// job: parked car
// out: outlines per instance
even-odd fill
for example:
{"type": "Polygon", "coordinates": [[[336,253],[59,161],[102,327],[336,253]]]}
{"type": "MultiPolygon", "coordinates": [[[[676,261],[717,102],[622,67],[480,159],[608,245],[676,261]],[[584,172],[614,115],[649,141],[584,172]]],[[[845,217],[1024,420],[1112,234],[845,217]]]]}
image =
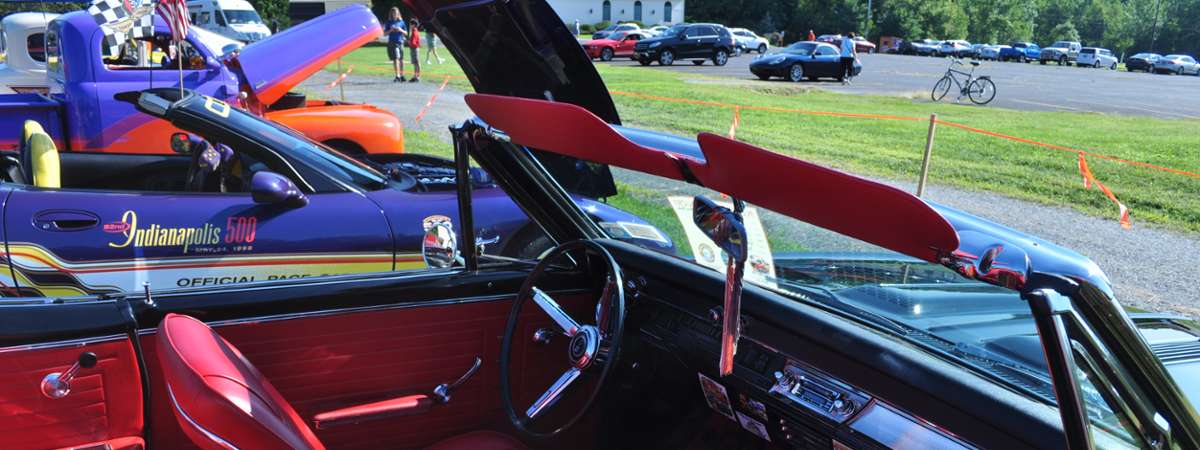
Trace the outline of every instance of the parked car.
{"type": "Polygon", "coordinates": [[[959,57],[962,52],[970,48],[971,44],[967,41],[963,40],[949,40],[941,42],[935,50],[935,55],[943,57],[959,57]]]}
{"type": "Polygon", "coordinates": [[[661,65],[671,65],[678,60],[691,60],[694,65],[700,65],[707,61],[712,61],[714,65],[722,66],[726,64],[729,56],[733,53],[735,44],[731,33],[724,26],[717,24],[695,23],[672,27],[665,36],[641,40],[635,45],[635,58],[643,67],[657,61],[661,65]]]}
{"type": "Polygon", "coordinates": [[[824,34],[817,36],[816,41],[821,42],[828,43],[834,45],[839,45],[844,35],[838,34],[824,34]]]}
{"type": "MultiPolygon", "coordinates": [[[[30,165],[0,168],[3,184],[31,187],[11,194],[5,214],[11,265],[21,291],[34,295],[67,295],[118,292],[143,280],[162,287],[191,287],[215,283],[421,268],[422,224],[435,219],[456,223],[455,182],[454,162],[425,155],[373,155],[355,160],[290,130],[214,98],[190,92],[182,99],[176,87],[118,94],[120,101],[133,102],[141,113],[182,130],[162,144],[176,154],[156,156],[119,154],[88,155],[58,154],[52,146],[43,150],[52,161],[24,154],[36,149],[26,144],[17,159],[34,160],[30,165]],[[43,175],[51,164],[61,168],[58,178],[43,175]],[[79,270],[101,264],[106,270],[79,270]],[[61,276],[45,276],[59,269],[61,276]]],[[[515,204],[494,185],[486,172],[471,172],[474,208],[481,213],[475,225],[497,255],[537,254],[547,249],[515,204]]],[[[579,206],[613,228],[639,228],[666,238],[641,219],[602,203],[576,196],[579,206]]]]}
{"type": "Polygon", "coordinates": [[[1058,41],[1050,46],[1042,49],[1038,59],[1039,63],[1044,65],[1048,62],[1055,62],[1060,66],[1075,62],[1082,47],[1081,43],[1074,41],[1058,41]]]}
{"type": "Polygon", "coordinates": [[[1154,71],[1154,64],[1163,56],[1156,53],[1138,53],[1130,57],[1125,60],[1126,70],[1131,72],[1136,71],[1141,71],[1149,73],[1154,71]]]}
{"type": "MultiPolygon", "coordinates": [[[[814,81],[822,77],[835,78],[841,80],[843,76],[839,49],[833,45],[828,43],[811,41],[801,41],[790,45],[776,52],[758,57],[749,66],[750,71],[760,79],[765,80],[775,77],[781,77],[790,81],[797,82],[804,80],[814,81]]],[[[856,60],[853,74],[857,76],[863,67],[856,60]]]]}
{"type": "Polygon", "coordinates": [[[593,39],[584,43],[583,47],[590,57],[599,59],[603,61],[609,61],[616,57],[633,57],[635,44],[640,41],[647,38],[646,33],[642,31],[622,31],[610,34],[608,38],[600,39],[593,39]]]}
{"type": "Polygon", "coordinates": [[[1075,64],[1080,67],[1107,68],[1111,70],[1116,70],[1118,65],[1118,60],[1109,49],[1091,47],[1083,47],[1080,51],[1075,64]]]}
{"type": "Polygon", "coordinates": [[[999,57],[1001,61],[1013,61],[1023,63],[1031,61],[1036,61],[1040,58],[1042,49],[1036,43],[1028,42],[1014,42],[1007,46],[1008,50],[1000,52],[999,57]]]}
{"type": "Polygon", "coordinates": [[[861,36],[857,36],[854,38],[855,50],[856,52],[861,53],[873,54],[876,50],[877,45],[861,36]]]}
{"type": "Polygon", "coordinates": [[[1154,64],[1154,71],[1157,73],[1181,75],[1189,74],[1196,75],[1200,75],[1200,66],[1195,58],[1189,55],[1171,54],[1159,58],[1154,64]]]}
{"type": "Polygon", "coordinates": [[[245,0],[188,0],[186,4],[192,26],[202,28],[232,39],[244,42],[254,42],[262,40],[272,35],[272,31],[258,14],[252,4],[245,0]]]}
{"type": "MultiPolygon", "coordinates": [[[[475,116],[454,127],[454,149],[472,156],[548,234],[555,249],[532,258],[498,258],[477,248],[474,227],[453,228],[434,217],[423,240],[428,270],[314,277],[170,290],[139,285],[115,295],[5,298],[0,359],[5,412],[13,418],[0,439],[2,448],[364,448],[508,449],[529,447],[680,448],[832,448],[977,449],[1200,448],[1196,401],[1197,340],[1185,321],[1126,313],[1101,267],[1070,249],[920,198],[897,188],[717,135],[675,136],[615,126],[621,120],[601,78],[545,0],[409,0],[414,15],[445,39],[446,49],[484,80],[464,99],[475,116]],[[615,239],[567,198],[571,175],[548,171],[547,158],[568,158],[587,168],[617,166],[641,184],[622,194],[690,235],[697,251],[670,254],[615,239]],[[488,51],[477,51],[486,32],[499,33],[488,51]]],[[[458,200],[460,223],[482,216],[468,197],[458,200]]],[[[272,217],[306,210],[273,203],[254,209],[272,217]]],[[[1,183],[9,209],[23,188],[1,183]]],[[[147,99],[145,107],[173,111],[179,103],[147,99]]],[[[295,233],[342,224],[332,220],[288,230],[295,233]]],[[[455,178],[456,192],[472,193],[471,179],[455,178]]],[[[465,156],[455,166],[467,172],[465,156]]]]}
{"type": "Polygon", "coordinates": [[[45,38],[46,25],[59,14],[20,12],[4,16],[0,26],[2,34],[0,41],[3,45],[4,60],[0,67],[0,94],[13,93],[47,93],[45,38]]]}
{"type": "Polygon", "coordinates": [[[1011,49],[1011,47],[1007,45],[989,45],[980,49],[980,59],[995,61],[1001,60],[1001,56],[1006,49],[1011,49]]]}
{"type": "Polygon", "coordinates": [[[754,51],[760,54],[764,54],[769,48],[769,44],[766,38],[759,36],[752,31],[744,28],[732,28],[728,30],[732,33],[738,51],[746,52],[750,51],[754,51]]]}
{"type": "Polygon", "coordinates": [[[911,54],[921,56],[932,56],[937,52],[941,42],[930,39],[923,39],[912,42],[910,48],[911,54]]]}
{"type": "Polygon", "coordinates": [[[631,23],[625,23],[623,24],[613,24],[592,34],[592,39],[605,39],[612,33],[634,31],[640,30],[639,25],[631,23]]]}
{"type": "Polygon", "coordinates": [[[977,43],[973,44],[968,48],[959,53],[959,57],[965,58],[980,59],[981,50],[991,44],[985,44],[977,43]]]}
{"type": "Polygon", "coordinates": [[[646,33],[647,37],[657,37],[661,35],[671,27],[664,25],[657,25],[652,27],[641,30],[646,33]]]}
{"type": "MultiPolygon", "coordinates": [[[[126,54],[109,55],[96,36],[103,35],[94,17],[84,11],[72,12],[53,19],[47,29],[48,82],[52,93],[51,97],[16,94],[0,95],[0,123],[19,124],[28,119],[39,120],[63,152],[170,153],[170,149],[162,145],[176,131],[168,124],[138,113],[131,104],[114,100],[115,94],[137,88],[168,85],[178,86],[178,73],[171,80],[165,75],[183,64],[184,87],[245,107],[350,154],[403,152],[403,125],[393,113],[371,105],[307,99],[305,94],[290,90],[338,58],[383,34],[376,18],[365,6],[352,5],[307,21],[249,46],[195,26],[180,44],[181,56],[171,65],[167,50],[172,46],[170,29],[160,15],[153,15],[154,35],[131,41],[126,54]]],[[[15,149],[21,132],[18,126],[0,127],[0,149],[15,149]]]]}

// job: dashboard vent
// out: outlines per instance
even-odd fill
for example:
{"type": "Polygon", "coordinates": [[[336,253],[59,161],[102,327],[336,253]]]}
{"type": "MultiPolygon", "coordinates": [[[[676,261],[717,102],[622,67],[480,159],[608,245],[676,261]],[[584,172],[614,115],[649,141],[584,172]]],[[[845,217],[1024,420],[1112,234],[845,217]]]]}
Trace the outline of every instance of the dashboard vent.
{"type": "Polygon", "coordinates": [[[1165,363],[1182,361],[1187,360],[1200,359],[1200,342],[1185,342],[1187,343],[1164,344],[1152,346],[1153,352],[1165,363]]]}

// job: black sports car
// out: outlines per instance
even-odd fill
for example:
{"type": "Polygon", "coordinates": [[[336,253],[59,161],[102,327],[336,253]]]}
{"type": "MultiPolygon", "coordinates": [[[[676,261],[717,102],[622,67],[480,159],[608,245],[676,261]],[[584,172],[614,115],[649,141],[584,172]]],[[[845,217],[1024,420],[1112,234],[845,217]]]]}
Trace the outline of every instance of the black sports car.
{"type": "MultiPolygon", "coordinates": [[[[827,43],[812,41],[804,41],[794,43],[777,52],[762,55],[754,60],[750,65],[750,70],[754,75],[763,80],[773,77],[782,77],[795,83],[805,79],[812,81],[822,77],[841,79],[845,76],[842,71],[840,51],[835,47],[827,43]]],[[[861,64],[856,60],[854,64],[853,75],[857,76],[862,70],[861,64]]]]}

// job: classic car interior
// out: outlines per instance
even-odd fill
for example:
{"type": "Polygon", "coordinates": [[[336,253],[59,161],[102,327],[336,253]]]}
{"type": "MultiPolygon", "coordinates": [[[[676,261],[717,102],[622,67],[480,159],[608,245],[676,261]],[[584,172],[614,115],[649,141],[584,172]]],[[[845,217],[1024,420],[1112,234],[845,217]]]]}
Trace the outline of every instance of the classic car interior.
{"type": "MultiPolygon", "coordinates": [[[[1057,410],[942,361],[833,310],[748,284],[742,293],[741,340],[729,374],[721,376],[724,275],[660,253],[609,239],[537,167],[533,154],[499,137],[473,131],[474,140],[458,145],[459,157],[472,156],[561,244],[537,262],[484,260],[462,251],[452,267],[415,273],[345,276],[233,286],[63,299],[8,299],[4,316],[27,319],[8,325],[0,339],[0,381],[8,401],[0,406],[0,446],[7,448],[547,448],[1060,448],[1064,442],[1057,410]]],[[[467,225],[457,242],[474,241],[467,225]]]]}

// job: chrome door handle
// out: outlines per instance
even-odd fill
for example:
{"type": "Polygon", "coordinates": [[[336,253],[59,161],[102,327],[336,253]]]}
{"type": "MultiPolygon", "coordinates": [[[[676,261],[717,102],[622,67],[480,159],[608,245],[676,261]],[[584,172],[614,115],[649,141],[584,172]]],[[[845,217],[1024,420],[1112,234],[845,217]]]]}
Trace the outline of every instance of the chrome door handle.
{"type": "Polygon", "coordinates": [[[70,383],[75,377],[81,369],[93,368],[97,362],[97,356],[91,352],[85,352],[80,354],[78,360],[66,371],[61,373],[57,372],[51,373],[42,378],[41,387],[42,394],[52,399],[60,399],[65,397],[70,393],[71,389],[70,383]]]}

